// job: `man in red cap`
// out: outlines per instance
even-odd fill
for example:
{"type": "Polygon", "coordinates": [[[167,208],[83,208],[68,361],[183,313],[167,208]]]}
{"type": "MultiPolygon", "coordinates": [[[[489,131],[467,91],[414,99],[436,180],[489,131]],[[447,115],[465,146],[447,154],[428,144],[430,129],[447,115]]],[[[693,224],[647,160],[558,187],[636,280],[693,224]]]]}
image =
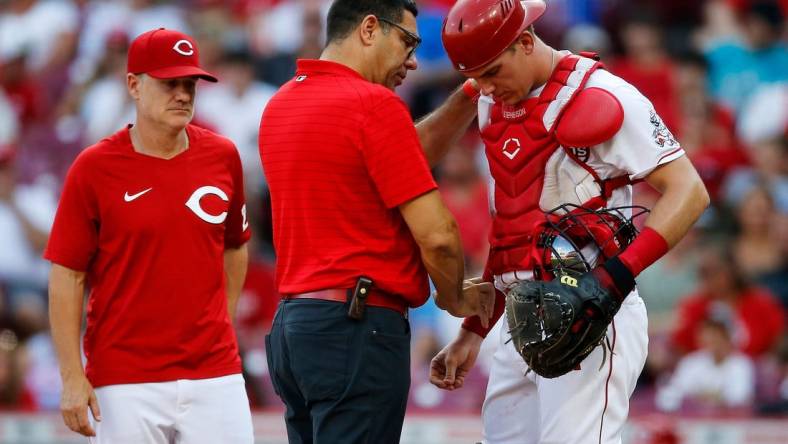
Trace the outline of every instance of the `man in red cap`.
{"type": "Polygon", "coordinates": [[[69,170],[45,255],[53,264],[50,279],[50,324],[63,378],[62,414],[67,427],[100,443],[253,443],[253,432],[239,355],[231,320],[247,268],[246,245],[250,235],[246,214],[240,158],[231,141],[191,124],[197,79],[218,80],[200,67],[197,45],[191,37],[176,31],[158,29],[142,34],[131,43],[128,56],[127,88],[136,105],[136,122],[81,152],[69,170]],[[89,285],[84,351],[87,364],[83,371],[79,342],[84,290],[89,285]]]}
{"type": "MultiPolygon", "coordinates": [[[[628,83],[604,70],[593,54],[576,55],[553,49],[537,38],[532,25],[547,8],[543,0],[460,0],[450,9],[443,28],[443,43],[455,68],[469,78],[464,90],[478,102],[479,123],[494,181],[493,222],[490,254],[483,279],[495,283],[498,296],[493,319],[499,319],[506,305],[516,303],[504,296],[511,288],[528,287],[523,282],[556,278],[559,270],[578,274],[561,276],[560,283],[590,282],[602,290],[612,321],[607,327],[607,348],[594,344],[580,364],[554,372],[529,366],[509,341],[521,332],[502,327],[499,347],[494,356],[483,411],[484,443],[529,444],[620,443],[630,397],[647,356],[647,316],[633,279],[681,239],[709,203],[708,193],[684,152],[646,98],[628,83]],[[602,215],[616,227],[631,227],[632,183],[644,180],[661,193],[639,234],[633,229],[624,243],[620,232],[592,231],[584,222],[602,215]],[[544,234],[555,220],[569,221],[560,242],[544,234]],[[580,270],[560,267],[572,257],[580,270]],[[619,208],[621,219],[608,210],[619,208]]],[[[433,359],[430,378],[434,385],[449,390],[460,388],[489,330],[474,317],[466,318],[458,337],[433,359]]],[[[533,344],[544,340],[546,330],[542,323],[541,338],[535,333],[533,344]]],[[[599,309],[588,304],[585,313],[598,314],[599,309]]]]}

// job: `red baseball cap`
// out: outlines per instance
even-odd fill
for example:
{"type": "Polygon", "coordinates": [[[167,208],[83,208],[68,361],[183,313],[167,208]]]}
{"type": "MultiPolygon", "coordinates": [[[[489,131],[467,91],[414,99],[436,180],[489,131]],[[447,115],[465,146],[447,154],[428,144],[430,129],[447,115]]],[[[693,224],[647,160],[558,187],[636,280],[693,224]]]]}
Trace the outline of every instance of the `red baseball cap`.
{"type": "Polygon", "coordinates": [[[159,28],[142,34],[133,40],[129,48],[127,63],[127,72],[137,74],[144,73],[156,78],[163,79],[196,76],[211,82],[217,82],[218,78],[199,67],[199,52],[196,42],[189,36],[181,32],[159,28]]]}

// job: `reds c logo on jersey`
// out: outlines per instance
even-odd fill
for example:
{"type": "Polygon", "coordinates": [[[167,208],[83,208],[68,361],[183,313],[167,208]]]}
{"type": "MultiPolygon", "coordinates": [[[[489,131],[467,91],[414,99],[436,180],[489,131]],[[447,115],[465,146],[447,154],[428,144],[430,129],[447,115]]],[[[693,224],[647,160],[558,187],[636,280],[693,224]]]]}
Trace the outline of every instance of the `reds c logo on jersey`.
{"type": "MultiPolygon", "coordinates": [[[[229,202],[229,198],[225,192],[219,188],[214,186],[202,186],[193,192],[185,204],[195,215],[206,222],[217,225],[222,223],[226,220],[228,213],[224,211],[218,214],[209,214],[201,205],[202,198],[208,195],[213,195],[219,197],[222,201],[229,202]]],[[[247,217],[247,211],[245,203],[241,208],[242,220],[242,231],[246,231],[249,225],[247,217]]]]}
{"type": "Polygon", "coordinates": [[[227,212],[225,211],[215,215],[210,214],[203,209],[200,204],[201,199],[207,195],[215,195],[225,202],[229,202],[229,198],[223,190],[213,186],[203,186],[194,191],[187,201],[185,205],[201,219],[212,224],[220,224],[224,222],[227,216],[227,212]]]}

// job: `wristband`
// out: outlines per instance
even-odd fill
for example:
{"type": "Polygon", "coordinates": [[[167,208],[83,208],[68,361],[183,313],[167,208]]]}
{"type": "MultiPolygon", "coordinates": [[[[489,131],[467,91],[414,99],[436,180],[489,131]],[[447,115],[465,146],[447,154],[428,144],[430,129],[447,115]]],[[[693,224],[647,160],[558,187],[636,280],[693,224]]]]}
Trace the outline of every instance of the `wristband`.
{"type": "Polygon", "coordinates": [[[480,91],[473,87],[473,79],[467,79],[462,86],[462,91],[474,104],[478,103],[480,96],[480,91]]]}
{"type": "Polygon", "coordinates": [[[632,243],[619,256],[621,261],[628,269],[635,278],[645,269],[667,253],[669,249],[669,245],[662,235],[650,227],[645,227],[632,243]]]}

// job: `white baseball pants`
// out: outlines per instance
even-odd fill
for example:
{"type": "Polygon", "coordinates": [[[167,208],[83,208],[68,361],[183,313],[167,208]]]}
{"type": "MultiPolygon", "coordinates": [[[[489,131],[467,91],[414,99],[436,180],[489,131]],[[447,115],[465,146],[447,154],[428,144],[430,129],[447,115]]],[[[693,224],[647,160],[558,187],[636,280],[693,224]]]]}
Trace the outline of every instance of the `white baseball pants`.
{"type": "Polygon", "coordinates": [[[483,409],[483,435],[485,444],[620,444],[622,431],[629,411],[629,400],[645,362],[648,344],[646,308],[636,290],[627,297],[608,330],[608,339],[612,349],[604,353],[602,347],[598,347],[581,363],[581,369],[553,379],[543,378],[531,372],[524,376],[528,368],[509,340],[508,328],[501,328],[500,342],[494,356],[483,409]]]}
{"type": "Polygon", "coordinates": [[[250,444],[254,442],[250,409],[242,375],[237,374],[222,377],[197,380],[180,380],[168,382],[112,385],[95,389],[103,421],[93,423],[97,436],[88,440],[91,444],[217,444],[221,443],[250,444]]]}

